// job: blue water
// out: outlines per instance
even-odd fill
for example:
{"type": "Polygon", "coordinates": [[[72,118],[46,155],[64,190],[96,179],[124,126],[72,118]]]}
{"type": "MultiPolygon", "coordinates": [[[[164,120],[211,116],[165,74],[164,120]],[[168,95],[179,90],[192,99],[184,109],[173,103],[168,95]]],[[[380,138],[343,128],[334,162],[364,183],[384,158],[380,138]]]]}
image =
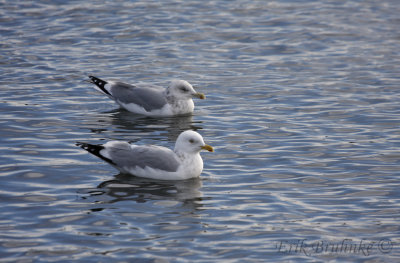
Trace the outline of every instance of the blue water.
{"type": "Polygon", "coordinates": [[[2,262],[354,262],[397,262],[400,257],[400,197],[399,193],[400,175],[400,39],[399,26],[400,2],[395,0],[369,1],[192,1],[0,1],[0,154],[0,257],[2,262]],[[200,179],[178,182],[152,181],[121,175],[112,167],[75,146],[76,142],[102,143],[109,140],[123,140],[141,144],[156,144],[172,148],[178,133],[191,128],[202,134],[206,142],[215,147],[215,153],[203,152],[204,170],[200,179]],[[186,79],[207,95],[207,100],[195,100],[196,108],[192,116],[159,119],[142,117],[122,110],[85,82],[88,74],[132,83],[147,82],[166,86],[172,78],[186,79]]]}

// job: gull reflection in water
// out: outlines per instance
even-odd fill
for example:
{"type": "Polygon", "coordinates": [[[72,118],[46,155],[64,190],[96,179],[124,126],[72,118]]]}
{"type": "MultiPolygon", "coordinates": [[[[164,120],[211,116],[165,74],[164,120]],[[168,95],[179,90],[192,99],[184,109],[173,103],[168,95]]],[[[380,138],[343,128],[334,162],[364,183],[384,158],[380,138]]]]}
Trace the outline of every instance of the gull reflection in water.
{"type": "Polygon", "coordinates": [[[89,189],[85,192],[93,197],[106,195],[108,200],[102,200],[101,203],[113,203],[130,200],[140,203],[155,200],[188,201],[202,201],[202,193],[200,190],[202,186],[202,182],[200,178],[193,178],[188,180],[172,181],[155,180],[131,176],[131,175],[120,174],[115,176],[115,179],[105,181],[99,184],[96,189],[89,189]]]}

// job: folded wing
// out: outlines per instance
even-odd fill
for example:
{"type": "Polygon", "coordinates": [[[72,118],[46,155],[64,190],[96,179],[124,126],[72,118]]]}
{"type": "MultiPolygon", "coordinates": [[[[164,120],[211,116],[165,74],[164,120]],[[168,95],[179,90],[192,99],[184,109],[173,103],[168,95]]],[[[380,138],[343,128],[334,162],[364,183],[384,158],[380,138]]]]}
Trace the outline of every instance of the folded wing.
{"type": "Polygon", "coordinates": [[[171,150],[163,147],[155,146],[136,146],[123,142],[109,142],[104,145],[104,150],[100,151],[104,158],[111,160],[113,165],[124,170],[131,170],[137,167],[144,169],[148,167],[168,172],[176,172],[180,164],[177,158],[175,153],[171,150]]]}
{"type": "Polygon", "coordinates": [[[110,93],[117,102],[121,103],[128,104],[132,103],[142,107],[147,111],[153,111],[151,110],[161,109],[167,102],[164,94],[164,90],[156,87],[150,86],[143,87],[135,86],[120,82],[111,83],[110,93]]]}

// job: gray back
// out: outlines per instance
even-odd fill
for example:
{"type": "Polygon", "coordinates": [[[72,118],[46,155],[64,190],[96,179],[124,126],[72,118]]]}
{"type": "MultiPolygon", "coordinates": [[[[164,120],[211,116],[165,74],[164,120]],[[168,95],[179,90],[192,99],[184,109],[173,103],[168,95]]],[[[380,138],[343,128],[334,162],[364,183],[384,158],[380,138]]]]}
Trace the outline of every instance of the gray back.
{"type": "Polygon", "coordinates": [[[129,149],[114,148],[110,147],[107,149],[113,162],[120,167],[132,167],[138,166],[142,168],[146,167],[146,166],[157,169],[164,170],[168,172],[174,172],[178,170],[179,164],[178,160],[175,157],[175,153],[171,150],[163,147],[153,146],[136,146],[129,149]]]}
{"type": "Polygon", "coordinates": [[[151,86],[147,87],[140,87],[127,84],[120,82],[116,82],[111,88],[111,93],[114,98],[119,101],[126,104],[131,103],[137,104],[142,107],[147,111],[149,111],[162,108],[167,102],[165,97],[163,93],[165,91],[161,88],[156,88],[151,86]]]}

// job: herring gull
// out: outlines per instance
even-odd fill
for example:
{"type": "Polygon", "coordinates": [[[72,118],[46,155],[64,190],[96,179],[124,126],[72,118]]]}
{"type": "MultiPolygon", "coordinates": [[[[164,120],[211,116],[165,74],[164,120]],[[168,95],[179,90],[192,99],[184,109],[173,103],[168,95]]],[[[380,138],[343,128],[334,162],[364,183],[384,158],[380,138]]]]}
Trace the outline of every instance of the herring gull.
{"type": "Polygon", "coordinates": [[[151,85],[146,86],[136,85],[132,85],[121,82],[107,81],[101,79],[93,76],[89,76],[91,83],[95,84],[95,88],[106,95],[123,108],[131,112],[148,116],[171,116],[188,114],[193,112],[194,108],[194,104],[192,98],[196,97],[201,99],[205,99],[205,94],[196,92],[192,85],[188,82],[184,80],[173,80],[167,88],[151,85]]]}
{"type": "Polygon", "coordinates": [[[210,145],[205,144],[201,135],[194,131],[188,130],[181,133],[177,139],[174,150],[169,149],[161,146],[155,146],[133,145],[126,142],[118,141],[110,141],[102,145],[95,145],[84,143],[76,143],[83,149],[107,162],[123,173],[134,175],[140,177],[163,180],[181,180],[198,177],[201,173],[203,169],[203,161],[200,155],[200,150],[214,151],[210,145]]]}

